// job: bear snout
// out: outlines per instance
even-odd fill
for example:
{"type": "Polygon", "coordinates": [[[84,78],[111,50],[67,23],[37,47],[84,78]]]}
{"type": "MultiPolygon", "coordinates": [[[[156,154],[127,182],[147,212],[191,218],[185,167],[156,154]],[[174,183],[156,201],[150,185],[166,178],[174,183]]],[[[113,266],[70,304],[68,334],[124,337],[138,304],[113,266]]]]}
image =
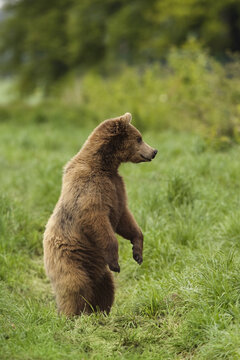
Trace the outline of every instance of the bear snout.
{"type": "Polygon", "coordinates": [[[152,159],[154,159],[158,152],[159,151],[155,149],[152,154],[152,159]]]}

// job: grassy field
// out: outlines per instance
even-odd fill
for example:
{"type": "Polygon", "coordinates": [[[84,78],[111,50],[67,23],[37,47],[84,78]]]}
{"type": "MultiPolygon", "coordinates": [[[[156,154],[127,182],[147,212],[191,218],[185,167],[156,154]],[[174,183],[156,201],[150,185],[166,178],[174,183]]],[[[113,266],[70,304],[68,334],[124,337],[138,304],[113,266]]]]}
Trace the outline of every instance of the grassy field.
{"type": "Polygon", "coordinates": [[[78,150],[91,130],[91,124],[84,127],[74,123],[29,122],[23,124],[12,121],[0,123],[0,334],[0,360],[107,359],[236,359],[240,359],[240,180],[240,148],[237,144],[221,152],[208,148],[197,135],[167,131],[144,134],[145,140],[160,151],[155,160],[148,164],[125,164],[119,169],[125,180],[131,208],[145,235],[144,261],[141,267],[132,260],[131,246],[125,239],[119,239],[121,273],[115,275],[116,287],[116,298],[111,314],[106,317],[100,314],[84,316],[71,320],[57,316],[54,298],[43,268],[42,253],[42,237],[45,224],[58,198],[61,186],[62,167],[78,150]]]}

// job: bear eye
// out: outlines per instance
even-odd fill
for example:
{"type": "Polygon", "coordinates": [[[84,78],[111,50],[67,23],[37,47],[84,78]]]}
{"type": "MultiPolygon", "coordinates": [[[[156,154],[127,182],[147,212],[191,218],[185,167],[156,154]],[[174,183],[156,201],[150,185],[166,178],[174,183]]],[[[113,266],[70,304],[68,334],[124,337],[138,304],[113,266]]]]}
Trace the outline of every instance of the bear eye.
{"type": "Polygon", "coordinates": [[[137,142],[140,143],[142,142],[142,138],[140,137],[141,136],[137,137],[137,142]]]}

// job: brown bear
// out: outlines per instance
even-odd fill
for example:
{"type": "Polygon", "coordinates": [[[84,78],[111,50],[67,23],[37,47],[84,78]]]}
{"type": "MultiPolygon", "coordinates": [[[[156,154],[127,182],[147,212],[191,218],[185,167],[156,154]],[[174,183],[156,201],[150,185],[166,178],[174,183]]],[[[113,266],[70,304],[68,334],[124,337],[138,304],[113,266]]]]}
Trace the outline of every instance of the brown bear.
{"type": "Polygon", "coordinates": [[[111,271],[120,272],[118,261],[118,242],[115,233],[131,241],[133,248],[133,257],[138,264],[142,264],[143,236],[141,230],[127,206],[127,199],[122,177],[118,173],[119,164],[129,161],[135,163],[151,161],[158,151],[143,142],[140,132],[130,124],[131,114],[127,113],[122,116],[102,122],[91,134],[81,149],[67,164],[64,170],[61,195],[47,224],[44,236],[44,261],[46,272],[50,279],[55,294],[59,312],[68,316],[99,311],[109,312],[114,300],[114,285],[111,271]]]}

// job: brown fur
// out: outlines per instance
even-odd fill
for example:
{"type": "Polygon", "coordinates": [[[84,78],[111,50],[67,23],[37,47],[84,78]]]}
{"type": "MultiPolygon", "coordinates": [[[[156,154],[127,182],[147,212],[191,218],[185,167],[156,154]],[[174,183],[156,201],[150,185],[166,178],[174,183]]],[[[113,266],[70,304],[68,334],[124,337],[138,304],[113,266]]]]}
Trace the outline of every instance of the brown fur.
{"type": "Polygon", "coordinates": [[[140,132],[130,124],[131,114],[127,113],[123,116],[105,121],[98,126],[89,137],[82,148],[65,167],[61,194],[53,213],[48,221],[44,235],[44,258],[45,268],[54,289],[59,312],[68,316],[81,314],[83,312],[89,313],[97,310],[109,312],[114,300],[114,285],[112,275],[110,270],[120,272],[118,261],[118,243],[115,232],[132,242],[133,248],[133,257],[140,265],[142,261],[143,237],[141,230],[127,207],[127,199],[122,177],[118,173],[118,168],[121,162],[131,161],[136,162],[149,161],[156,155],[156,151],[142,141],[140,132]]]}

